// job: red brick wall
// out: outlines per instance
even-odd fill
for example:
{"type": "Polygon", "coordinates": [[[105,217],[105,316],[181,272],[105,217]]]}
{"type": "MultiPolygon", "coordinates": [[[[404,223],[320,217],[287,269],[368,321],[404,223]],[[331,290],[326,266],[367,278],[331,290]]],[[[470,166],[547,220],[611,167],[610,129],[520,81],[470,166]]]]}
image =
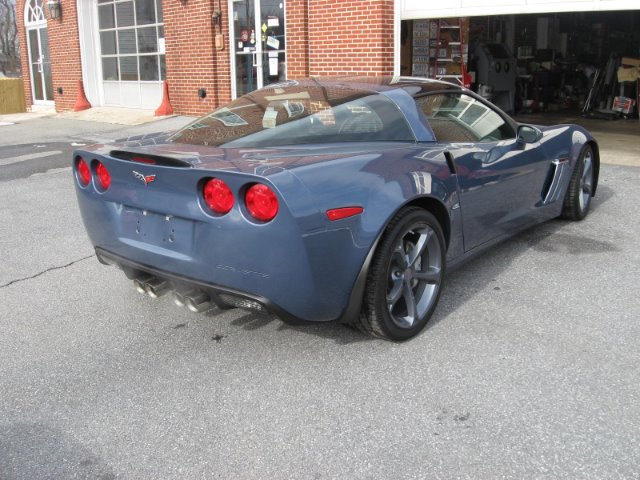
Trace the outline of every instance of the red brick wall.
{"type": "MultiPolygon", "coordinates": [[[[57,111],[72,110],[76,102],[78,81],[82,79],[81,63],[76,4],[74,0],[62,0],[62,19],[50,19],[45,0],[44,5],[49,41],[49,46],[52,68],[52,73],[55,107],[57,111]],[[62,88],[62,95],[58,94],[57,89],[62,88]]],[[[26,106],[32,106],[31,77],[27,39],[24,24],[24,12],[25,0],[18,0],[16,5],[17,20],[20,38],[22,71],[26,106]]]]}
{"type": "Polygon", "coordinates": [[[48,19],[49,44],[52,63],[52,71],[54,95],[57,111],[72,111],[77,99],[78,89],[78,81],[82,79],[82,73],[76,0],[61,0],[62,6],[62,20],[48,19]],[[56,90],[62,86],[63,94],[59,95],[56,90]]]}
{"type": "Polygon", "coordinates": [[[227,4],[226,0],[221,0],[224,41],[224,50],[216,50],[214,44],[215,33],[219,32],[218,27],[213,27],[212,16],[218,3],[210,0],[190,0],[183,2],[176,0],[163,0],[163,13],[165,26],[167,77],[170,101],[175,113],[195,115],[209,112],[219,105],[228,102],[231,98],[231,78],[228,41],[229,36],[228,25],[227,4]],[[206,89],[207,96],[203,99],[198,98],[198,91],[201,87],[206,89]]]}
{"type": "Polygon", "coordinates": [[[17,0],[16,5],[16,19],[19,38],[21,67],[24,92],[25,104],[28,110],[32,105],[32,95],[31,91],[29,57],[28,46],[24,24],[24,16],[25,0],[17,0]]]}
{"type": "Polygon", "coordinates": [[[308,37],[308,46],[301,46],[302,39],[290,38],[288,56],[288,76],[292,78],[310,75],[389,75],[393,73],[394,0],[308,0],[309,12],[306,11],[307,0],[291,0],[287,5],[287,33],[289,37],[299,34],[308,37]],[[308,58],[308,66],[300,65],[301,58],[303,63],[308,58]],[[308,48],[308,53],[303,50],[308,48]]]}
{"type": "Polygon", "coordinates": [[[308,14],[307,5],[309,0],[288,0],[286,4],[286,20],[287,77],[291,79],[309,77],[309,72],[308,41],[309,35],[308,14]]]}

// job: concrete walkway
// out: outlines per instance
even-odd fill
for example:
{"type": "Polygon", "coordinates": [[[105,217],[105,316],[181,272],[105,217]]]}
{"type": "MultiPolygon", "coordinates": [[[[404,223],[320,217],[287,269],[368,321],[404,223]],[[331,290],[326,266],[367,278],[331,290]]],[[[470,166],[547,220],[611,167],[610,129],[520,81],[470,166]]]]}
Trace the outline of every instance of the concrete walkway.
{"type": "Polygon", "coordinates": [[[154,116],[154,110],[115,107],[94,107],[83,111],[77,112],[70,111],[57,113],[54,109],[43,108],[37,109],[31,112],[0,115],[0,124],[11,124],[20,123],[34,119],[46,117],[97,122],[124,125],[139,125],[173,117],[174,116],[154,116]]]}
{"type": "Polygon", "coordinates": [[[522,115],[515,117],[518,122],[540,125],[569,124],[568,123],[581,125],[591,133],[599,144],[602,163],[640,167],[640,120],[636,118],[626,120],[622,119],[610,120],[598,119],[560,113],[555,114],[547,113],[532,115],[522,115]]]}

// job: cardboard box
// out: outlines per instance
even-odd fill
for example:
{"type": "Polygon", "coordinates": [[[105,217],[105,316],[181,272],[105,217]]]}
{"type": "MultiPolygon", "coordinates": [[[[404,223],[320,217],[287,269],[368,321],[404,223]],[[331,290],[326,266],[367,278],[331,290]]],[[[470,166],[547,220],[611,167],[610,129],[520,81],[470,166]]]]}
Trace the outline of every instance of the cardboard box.
{"type": "Polygon", "coordinates": [[[625,97],[615,97],[613,103],[612,110],[625,114],[631,113],[635,104],[635,100],[631,98],[625,97]]]}
{"type": "Polygon", "coordinates": [[[622,65],[626,65],[631,66],[640,67],[640,59],[633,58],[629,57],[623,57],[621,63],[622,65]]]}
{"type": "Polygon", "coordinates": [[[619,67],[617,71],[617,78],[618,82],[634,82],[640,78],[640,67],[629,67],[627,68],[623,67],[619,67]]]}

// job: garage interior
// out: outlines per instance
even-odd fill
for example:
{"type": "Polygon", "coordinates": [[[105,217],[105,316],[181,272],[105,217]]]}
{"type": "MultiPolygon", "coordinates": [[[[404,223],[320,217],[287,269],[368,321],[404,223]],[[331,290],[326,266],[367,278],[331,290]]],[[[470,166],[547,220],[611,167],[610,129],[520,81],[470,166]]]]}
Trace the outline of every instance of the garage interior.
{"type": "Polygon", "coordinates": [[[637,129],[640,70],[640,10],[628,11],[551,13],[457,18],[404,20],[401,24],[401,74],[440,79],[465,85],[516,117],[537,117],[555,121],[560,118],[581,118],[606,120],[629,120],[637,129]]]}

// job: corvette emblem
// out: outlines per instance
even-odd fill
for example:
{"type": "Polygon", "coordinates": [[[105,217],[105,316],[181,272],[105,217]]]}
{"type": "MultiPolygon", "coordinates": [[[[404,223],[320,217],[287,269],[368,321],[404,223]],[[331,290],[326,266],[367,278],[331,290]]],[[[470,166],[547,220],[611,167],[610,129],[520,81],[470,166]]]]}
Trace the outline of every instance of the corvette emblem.
{"type": "Polygon", "coordinates": [[[155,181],[156,175],[148,175],[146,176],[136,171],[132,171],[133,175],[139,180],[143,182],[146,186],[154,181],[155,181]]]}

